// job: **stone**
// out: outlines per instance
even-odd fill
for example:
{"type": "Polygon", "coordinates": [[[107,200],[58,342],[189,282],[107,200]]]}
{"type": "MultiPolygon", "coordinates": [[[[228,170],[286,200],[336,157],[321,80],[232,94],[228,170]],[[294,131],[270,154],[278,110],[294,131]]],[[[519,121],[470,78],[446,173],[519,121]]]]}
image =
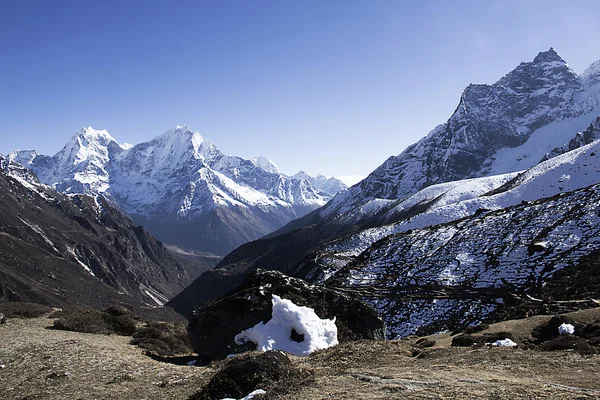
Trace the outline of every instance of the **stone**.
{"type": "MultiPolygon", "coordinates": [[[[234,337],[241,332],[261,322],[267,323],[272,318],[272,294],[292,301],[295,305],[313,308],[319,318],[335,319],[339,343],[355,340],[366,339],[385,340],[385,326],[374,309],[360,300],[339,291],[321,286],[310,285],[300,279],[289,277],[277,271],[269,271],[257,269],[251,273],[237,289],[216,300],[197,306],[192,314],[188,327],[189,338],[195,352],[212,360],[222,359],[231,354],[255,349],[255,345],[251,342],[240,345],[235,343],[234,337]]],[[[290,331],[290,336],[296,340],[300,339],[290,331]]]]}
{"type": "Polygon", "coordinates": [[[268,351],[263,353],[256,353],[239,356],[228,361],[226,365],[219,371],[215,375],[203,389],[190,397],[190,400],[203,400],[227,398],[241,398],[253,391],[265,387],[270,387],[283,380],[289,379],[297,372],[293,366],[290,359],[283,352],[277,351],[268,351]]]}

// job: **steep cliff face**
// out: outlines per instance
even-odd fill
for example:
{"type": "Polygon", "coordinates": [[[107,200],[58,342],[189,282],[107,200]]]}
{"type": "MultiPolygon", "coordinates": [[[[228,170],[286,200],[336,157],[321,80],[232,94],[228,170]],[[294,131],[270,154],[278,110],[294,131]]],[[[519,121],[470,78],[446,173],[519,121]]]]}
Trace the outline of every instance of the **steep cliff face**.
{"type": "Polygon", "coordinates": [[[105,131],[84,128],[77,132],[61,151],[52,157],[38,155],[33,151],[18,151],[10,154],[9,158],[30,168],[47,184],[62,192],[72,194],[102,194],[160,239],[166,242],[223,255],[243,243],[263,236],[279,228],[286,223],[323,205],[338,191],[346,187],[336,179],[323,181],[307,176],[289,177],[279,172],[271,161],[259,156],[252,160],[225,155],[210,141],[185,126],[178,126],[150,141],[133,146],[120,145],[105,131]]]}
{"type": "Polygon", "coordinates": [[[135,225],[130,219],[101,197],[95,198],[83,195],[64,195],[43,184],[28,170],[0,155],[0,265],[0,297],[4,300],[34,301],[59,306],[77,304],[96,307],[119,303],[154,306],[161,305],[173,297],[191,282],[202,270],[191,264],[184,268],[173,258],[164,246],[140,226],[135,225]]]}

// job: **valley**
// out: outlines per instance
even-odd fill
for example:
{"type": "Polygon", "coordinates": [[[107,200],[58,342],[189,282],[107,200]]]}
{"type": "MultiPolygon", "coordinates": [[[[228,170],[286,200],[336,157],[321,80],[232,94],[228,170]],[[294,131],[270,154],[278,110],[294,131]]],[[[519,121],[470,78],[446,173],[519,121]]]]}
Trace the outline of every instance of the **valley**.
{"type": "MultiPolygon", "coordinates": [[[[13,77],[1,89],[11,100],[2,104],[8,118],[0,118],[3,151],[0,160],[0,399],[185,399],[189,400],[314,399],[529,399],[600,398],[600,165],[600,61],[590,62],[585,39],[566,47],[565,59],[547,41],[571,43],[540,28],[520,35],[502,52],[497,40],[541,19],[556,31],[594,30],[596,13],[577,25],[567,24],[570,13],[547,19],[545,4],[530,12],[527,24],[518,23],[504,0],[467,18],[475,3],[452,10],[391,2],[379,4],[349,1],[344,3],[279,5],[303,23],[268,15],[261,5],[236,4],[243,11],[206,19],[221,4],[190,4],[194,11],[171,15],[163,8],[148,27],[139,25],[156,6],[149,3],[119,22],[112,11],[98,19],[96,11],[70,14],[68,34],[24,46],[27,62],[6,63],[13,77]],[[407,31],[462,21],[459,28],[444,29],[443,47],[394,30],[396,21],[414,13],[422,18],[402,25],[407,31]],[[51,57],[39,50],[65,42],[75,47],[51,57]],[[505,14],[504,24],[472,27],[505,14]],[[140,30],[155,39],[126,41],[140,30]],[[341,180],[353,176],[365,177],[348,188],[341,180]],[[192,125],[210,132],[215,141],[192,129],[192,125]],[[479,34],[501,26],[503,34],[479,34]],[[455,105],[440,118],[443,103],[455,105]],[[167,42],[170,52],[160,55],[158,49],[167,42]],[[119,38],[105,43],[98,33],[119,38]],[[390,37],[411,42],[388,44],[390,37]],[[184,118],[194,124],[170,125],[184,118]],[[445,23],[432,24],[429,13],[445,23]],[[238,28],[244,32],[221,41],[238,28]]],[[[41,8],[32,3],[30,11],[8,4],[24,16],[69,11],[80,4],[41,8]]],[[[57,29],[43,19],[29,26],[57,29]]],[[[23,35],[44,35],[28,29],[23,35]]]]}

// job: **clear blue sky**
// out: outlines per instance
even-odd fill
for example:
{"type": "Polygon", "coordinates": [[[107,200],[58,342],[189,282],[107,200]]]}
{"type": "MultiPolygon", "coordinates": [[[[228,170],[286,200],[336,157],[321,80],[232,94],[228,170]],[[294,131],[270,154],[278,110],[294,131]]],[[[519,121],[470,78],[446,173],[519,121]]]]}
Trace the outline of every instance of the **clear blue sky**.
{"type": "Polygon", "coordinates": [[[596,0],[535,0],[471,1],[354,0],[116,1],[0,0],[0,153],[32,147],[45,154],[55,154],[82,125],[107,130],[121,143],[146,141],[177,124],[186,124],[212,140],[224,153],[250,157],[258,153],[272,159],[284,172],[293,173],[300,169],[332,175],[364,175],[447,119],[456,107],[461,91],[470,83],[493,83],[520,63],[553,46],[578,73],[600,57],[600,3],[596,0]]]}

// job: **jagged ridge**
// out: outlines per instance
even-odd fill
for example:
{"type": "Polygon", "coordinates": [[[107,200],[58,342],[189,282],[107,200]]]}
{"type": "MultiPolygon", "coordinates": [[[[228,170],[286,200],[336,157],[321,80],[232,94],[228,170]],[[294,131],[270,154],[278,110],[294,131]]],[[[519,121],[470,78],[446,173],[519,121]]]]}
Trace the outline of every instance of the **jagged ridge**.
{"type": "Polygon", "coordinates": [[[305,177],[289,177],[280,173],[271,161],[259,156],[252,160],[225,155],[210,141],[185,126],[178,126],[148,142],[132,146],[121,146],[105,131],[84,128],[77,132],[61,151],[52,157],[38,155],[33,151],[18,151],[10,154],[9,158],[30,168],[39,175],[42,181],[65,193],[102,194],[164,241],[219,254],[223,254],[243,243],[271,232],[293,219],[301,216],[325,204],[337,191],[346,188],[339,181],[305,177]]]}

